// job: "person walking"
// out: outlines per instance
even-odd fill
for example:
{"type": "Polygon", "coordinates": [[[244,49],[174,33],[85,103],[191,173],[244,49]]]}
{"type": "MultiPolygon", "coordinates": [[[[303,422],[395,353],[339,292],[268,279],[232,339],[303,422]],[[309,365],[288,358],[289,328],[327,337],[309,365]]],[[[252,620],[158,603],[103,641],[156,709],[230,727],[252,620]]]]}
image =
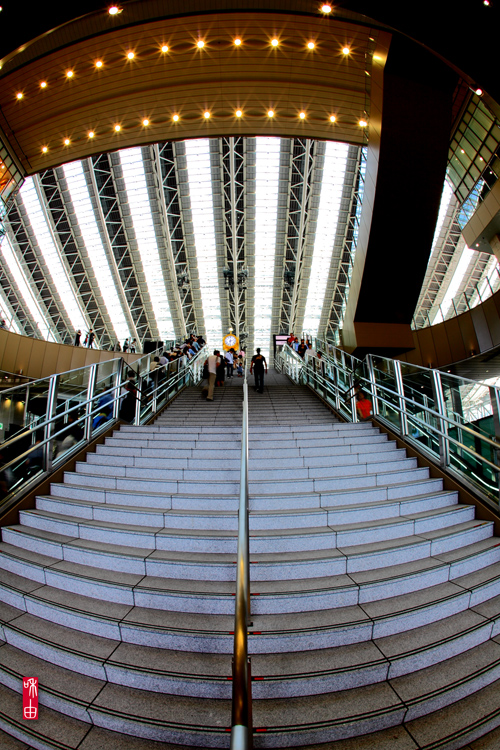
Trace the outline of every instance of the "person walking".
{"type": "Polygon", "coordinates": [[[213,355],[210,355],[207,360],[208,368],[208,388],[207,401],[213,401],[214,390],[217,371],[217,368],[220,364],[220,354],[219,350],[214,350],[213,355]]]}
{"type": "Polygon", "coordinates": [[[267,373],[267,363],[265,357],[261,353],[260,348],[257,348],[256,353],[251,360],[250,373],[251,375],[254,370],[255,384],[254,388],[258,393],[263,393],[264,389],[264,373],[267,373]]]}
{"type": "Polygon", "coordinates": [[[75,334],[74,345],[75,346],[80,346],[81,338],[81,330],[77,330],[75,334]]]}
{"type": "Polygon", "coordinates": [[[93,348],[93,343],[95,338],[95,334],[92,329],[90,329],[87,335],[87,347],[89,348],[93,348]]]}

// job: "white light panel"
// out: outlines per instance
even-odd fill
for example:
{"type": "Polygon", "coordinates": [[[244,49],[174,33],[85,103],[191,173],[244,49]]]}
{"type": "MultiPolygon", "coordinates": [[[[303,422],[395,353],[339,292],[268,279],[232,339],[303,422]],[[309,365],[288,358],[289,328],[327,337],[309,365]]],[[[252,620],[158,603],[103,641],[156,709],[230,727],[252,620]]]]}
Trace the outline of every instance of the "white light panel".
{"type": "Polygon", "coordinates": [[[190,200],[199,275],[201,296],[207,341],[210,347],[222,348],[222,329],[216,251],[216,245],[209,145],[209,139],[198,139],[185,142],[190,200]]]}
{"type": "Polygon", "coordinates": [[[164,282],[163,274],[151,210],[141,149],[136,147],[119,152],[123,175],[138,248],[159,333],[165,339],[175,338],[174,329],[164,282]]]}
{"type": "Polygon", "coordinates": [[[28,177],[20,191],[20,195],[40,249],[60,300],[75,330],[86,328],[86,322],[81,308],[69,279],[45,215],[44,209],[39,199],[33,178],[28,177]]]}
{"type": "Polygon", "coordinates": [[[255,306],[254,329],[254,349],[260,348],[263,355],[269,360],[275,259],[279,177],[280,153],[281,142],[279,138],[272,138],[257,137],[256,142],[256,171],[255,188],[256,192],[255,209],[255,306]]]}
{"type": "Polygon", "coordinates": [[[100,291],[117,337],[122,340],[130,336],[129,329],[114,282],[102,242],[89,193],[82,164],[81,162],[77,161],[69,164],[63,165],[64,173],[77,219],[83,239],[100,291]]]}
{"type": "Polygon", "coordinates": [[[1,246],[1,254],[10,271],[22,296],[25,303],[37,325],[43,338],[48,341],[56,341],[48,320],[43,313],[27,281],[23,270],[19,263],[7,236],[5,236],[1,246]]]}
{"type": "Polygon", "coordinates": [[[344,143],[327,142],[326,147],[317,222],[308,292],[303,326],[303,330],[316,337],[318,331],[324,300],[334,245],[343,190],[349,145],[344,143]]]}

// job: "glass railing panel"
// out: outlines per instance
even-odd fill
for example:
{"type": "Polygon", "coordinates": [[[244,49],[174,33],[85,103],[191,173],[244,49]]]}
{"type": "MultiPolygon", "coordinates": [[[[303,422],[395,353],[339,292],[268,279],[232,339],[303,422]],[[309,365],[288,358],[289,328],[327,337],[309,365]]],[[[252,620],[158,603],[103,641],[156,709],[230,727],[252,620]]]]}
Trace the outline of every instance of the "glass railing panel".
{"type": "Polygon", "coordinates": [[[91,427],[92,437],[99,432],[103,430],[108,423],[113,419],[114,403],[119,396],[119,389],[116,388],[116,379],[119,360],[112,360],[114,361],[99,364],[94,392],[94,398],[92,404],[92,423],[91,427]]]}
{"type": "Polygon", "coordinates": [[[400,406],[396,380],[392,361],[382,357],[372,356],[374,381],[377,393],[378,410],[379,416],[385,419],[393,425],[397,431],[401,431],[401,425],[400,406]]]}
{"type": "Polygon", "coordinates": [[[426,369],[402,362],[401,369],[408,427],[408,436],[419,443],[435,455],[439,457],[439,446],[438,433],[440,426],[437,404],[436,405],[431,371],[426,369]]]}
{"type": "Polygon", "coordinates": [[[457,443],[450,439],[450,467],[466,477],[478,490],[487,495],[497,504],[499,500],[499,471],[496,467],[498,463],[498,452],[495,447],[490,444],[488,440],[478,435],[471,435],[463,430],[463,442],[457,443]]]}

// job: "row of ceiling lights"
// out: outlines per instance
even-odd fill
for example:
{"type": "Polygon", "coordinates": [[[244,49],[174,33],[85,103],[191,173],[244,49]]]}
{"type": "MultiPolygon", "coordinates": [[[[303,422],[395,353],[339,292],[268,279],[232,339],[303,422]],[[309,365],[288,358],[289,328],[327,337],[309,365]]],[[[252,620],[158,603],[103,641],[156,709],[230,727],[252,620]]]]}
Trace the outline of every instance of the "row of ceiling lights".
{"type": "MultiPolygon", "coordinates": [[[[359,127],[363,128],[367,127],[368,123],[366,119],[360,118],[358,122],[359,127]]],[[[113,127],[113,131],[117,133],[121,132],[123,129],[120,124],[115,124],[113,127]]],[[[87,132],[87,138],[92,139],[96,137],[96,133],[93,129],[87,132]]],[[[148,118],[144,118],[141,123],[143,127],[147,127],[152,124],[148,118]]],[[[237,118],[243,118],[243,111],[239,109],[234,112],[234,116],[237,118]]],[[[267,112],[267,118],[273,118],[276,114],[274,110],[270,109],[267,112]]],[[[203,115],[204,120],[208,120],[212,117],[210,111],[205,111],[203,115]]],[[[172,116],[172,121],[175,123],[179,122],[181,118],[177,113],[172,116]]],[[[65,138],[63,141],[63,145],[67,146],[71,145],[72,142],[70,138],[65,138]]],[[[305,120],[307,116],[305,112],[301,111],[298,116],[300,120],[305,120]]],[[[337,120],[336,115],[330,115],[329,120],[333,125],[337,120]]],[[[49,149],[45,144],[42,148],[42,153],[48,153],[49,149]]]]}
{"type": "MultiPolygon", "coordinates": [[[[76,76],[74,70],[70,68],[65,73],[65,78],[69,80],[73,79],[76,76]]],[[[136,54],[133,50],[129,50],[126,55],[126,59],[130,61],[135,60],[136,54]]],[[[350,55],[351,49],[348,45],[344,45],[341,50],[343,55],[346,57],[350,55]]],[[[95,69],[101,70],[104,66],[104,62],[100,59],[94,62],[95,69]]],[[[202,50],[205,46],[205,42],[203,39],[199,39],[196,43],[195,47],[202,50]]],[[[270,42],[270,46],[274,48],[278,47],[280,43],[279,39],[275,37],[270,42]]],[[[305,47],[309,50],[314,50],[316,46],[315,42],[309,41],[305,47]]],[[[159,50],[164,54],[172,50],[166,45],[162,45],[159,50]]],[[[17,91],[16,96],[17,100],[22,100],[25,96],[24,91],[17,91]]],[[[42,80],[39,85],[42,90],[48,88],[48,83],[46,80],[42,80]]],[[[237,48],[242,44],[242,40],[237,38],[232,41],[237,48]]]]}

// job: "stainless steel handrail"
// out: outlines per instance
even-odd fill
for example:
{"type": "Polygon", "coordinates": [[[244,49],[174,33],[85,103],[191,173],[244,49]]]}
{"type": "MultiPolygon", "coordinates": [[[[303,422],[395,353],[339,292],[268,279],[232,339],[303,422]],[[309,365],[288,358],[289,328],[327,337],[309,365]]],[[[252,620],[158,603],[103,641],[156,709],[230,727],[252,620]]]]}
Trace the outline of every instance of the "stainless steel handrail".
{"type": "Polygon", "coordinates": [[[239,502],[238,519],[238,541],[233,660],[232,712],[230,749],[235,750],[250,750],[253,746],[252,707],[250,661],[248,655],[248,627],[250,623],[250,587],[249,564],[249,509],[248,486],[248,399],[247,364],[245,359],[245,371],[243,385],[243,403],[239,502]]]}

